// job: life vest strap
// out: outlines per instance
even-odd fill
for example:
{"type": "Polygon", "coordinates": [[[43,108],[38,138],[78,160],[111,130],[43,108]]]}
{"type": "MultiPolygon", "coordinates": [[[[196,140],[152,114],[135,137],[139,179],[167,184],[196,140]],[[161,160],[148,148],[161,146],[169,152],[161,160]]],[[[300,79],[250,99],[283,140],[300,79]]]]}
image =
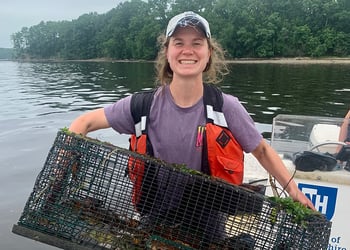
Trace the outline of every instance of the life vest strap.
{"type": "Polygon", "coordinates": [[[213,122],[215,124],[219,126],[227,128],[227,123],[223,113],[218,111],[215,111],[211,105],[206,105],[207,117],[207,119],[211,119],[213,122]]]}

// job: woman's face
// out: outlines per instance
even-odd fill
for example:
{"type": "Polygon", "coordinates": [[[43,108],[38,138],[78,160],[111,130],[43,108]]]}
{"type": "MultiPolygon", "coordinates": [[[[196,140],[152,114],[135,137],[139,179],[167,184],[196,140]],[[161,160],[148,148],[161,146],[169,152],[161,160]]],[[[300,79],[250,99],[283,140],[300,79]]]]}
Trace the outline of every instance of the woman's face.
{"type": "Polygon", "coordinates": [[[188,26],[186,27],[178,27],[170,39],[169,44],[167,51],[167,59],[175,77],[202,77],[202,74],[205,69],[210,57],[210,51],[209,47],[208,42],[203,32],[197,28],[188,26]]]}

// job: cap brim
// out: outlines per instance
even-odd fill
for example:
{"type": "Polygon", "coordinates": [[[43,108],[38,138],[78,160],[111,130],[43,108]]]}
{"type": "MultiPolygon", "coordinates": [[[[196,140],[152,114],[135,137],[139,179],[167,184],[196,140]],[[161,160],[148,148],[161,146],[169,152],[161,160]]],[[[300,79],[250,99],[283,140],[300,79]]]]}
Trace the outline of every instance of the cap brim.
{"type": "Polygon", "coordinates": [[[210,38],[211,36],[208,22],[202,17],[192,12],[185,12],[174,17],[170,20],[167,27],[166,36],[168,37],[172,36],[177,28],[182,27],[189,27],[187,26],[194,27],[199,27],[204,33],[207,38],[210,38]]]}

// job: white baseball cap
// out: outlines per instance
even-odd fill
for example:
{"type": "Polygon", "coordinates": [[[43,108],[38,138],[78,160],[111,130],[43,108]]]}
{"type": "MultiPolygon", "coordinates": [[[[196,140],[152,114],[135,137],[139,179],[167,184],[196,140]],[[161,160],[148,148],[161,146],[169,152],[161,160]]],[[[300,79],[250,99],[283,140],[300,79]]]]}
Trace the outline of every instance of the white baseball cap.
{"type": "Polygon", "coordinates": [[[170,19],[170,20],[167,27],[166,33],[166,37],[171,37],[176,29],[177,27],[196,26],[200,27],[203,31],[208,39],[209,37],[210,39],[211,35],[209,25],[209,24],[206,19],[199,15],[191,11],[187,11],[177,15],[170,19]]]}

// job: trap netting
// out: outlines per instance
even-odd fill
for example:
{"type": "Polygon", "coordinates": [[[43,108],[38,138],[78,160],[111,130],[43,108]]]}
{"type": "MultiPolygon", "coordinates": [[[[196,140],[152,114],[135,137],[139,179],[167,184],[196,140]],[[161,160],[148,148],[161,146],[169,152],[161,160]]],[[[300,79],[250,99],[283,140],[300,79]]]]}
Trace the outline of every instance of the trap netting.
{"type": "Polygon", "coordinates": [[[277,203],[271,201],[268,197],[239,186],[235,186],[188,169],[184,166],[170,164],[92,139],[74,135],[62,130],[58,133],[44,166],[37,178],[36,182],[17,225],[12,228],[14,233],[65,249],[222,249],[327,249],[330,234],[331,224],[325,217],[318,213],[312,213],[303,217],[294,215],[277,203]]]}

